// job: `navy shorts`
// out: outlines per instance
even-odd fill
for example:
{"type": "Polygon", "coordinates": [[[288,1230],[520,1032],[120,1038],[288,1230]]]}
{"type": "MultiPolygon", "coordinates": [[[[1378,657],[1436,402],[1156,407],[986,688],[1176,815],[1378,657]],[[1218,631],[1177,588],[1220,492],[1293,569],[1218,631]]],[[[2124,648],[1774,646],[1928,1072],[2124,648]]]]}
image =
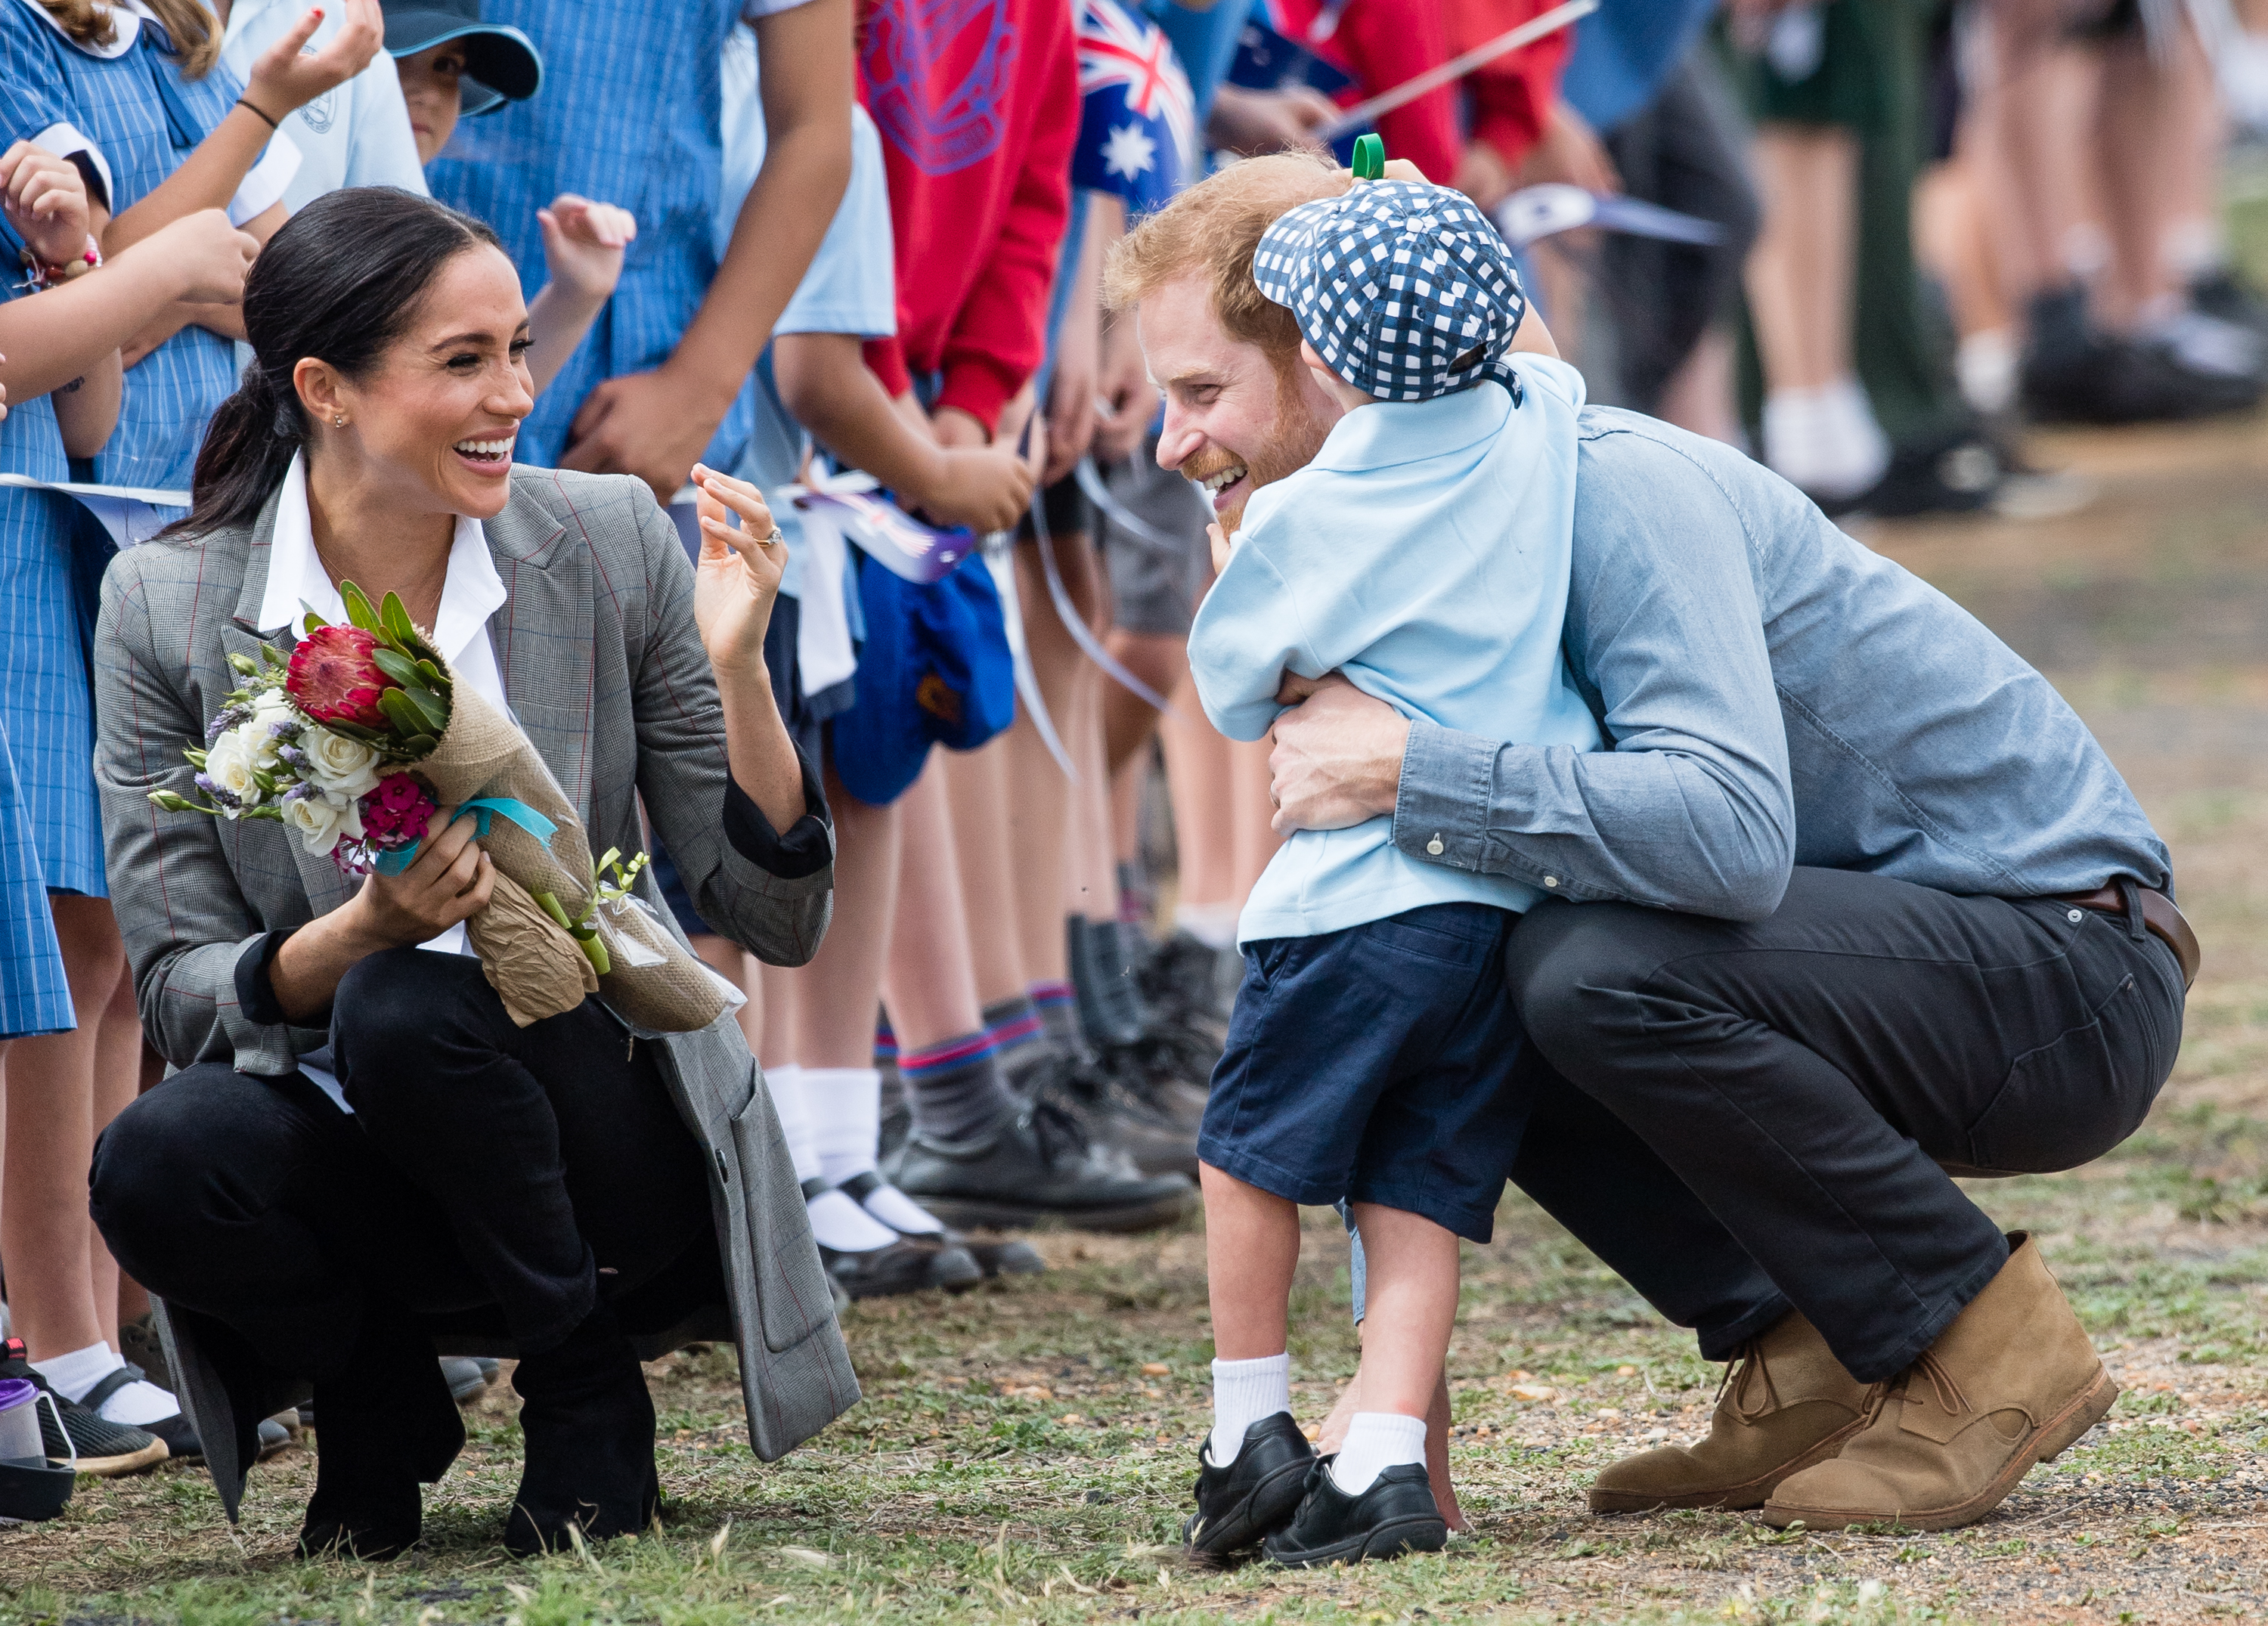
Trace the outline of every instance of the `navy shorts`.
{"type": "Polygon", "coordinates": [[[1224,1053],[1214,1071],[1197,1146],[1201,1159],[1247,1183],[1303,1205],[1364,1201],[1420,1215],[1470,1240],[1484,1244],[1527,1117],[1528,1103],[1511,1085],[1523,1034],[1505,982],[1505,946],[1518,915],[1483,904],[1450,903],[1421,908],[1329,934],[1250,942],[1224,1053]]]}

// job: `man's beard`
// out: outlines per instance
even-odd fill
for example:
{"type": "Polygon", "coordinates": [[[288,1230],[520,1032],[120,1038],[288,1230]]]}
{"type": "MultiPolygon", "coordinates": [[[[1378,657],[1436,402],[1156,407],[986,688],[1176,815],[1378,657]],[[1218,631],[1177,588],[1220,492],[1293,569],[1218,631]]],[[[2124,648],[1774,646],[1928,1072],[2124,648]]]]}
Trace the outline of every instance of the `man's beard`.
{"type": "MultiPolygon", "coordinates": [[[[1241,461],[1245,465],[1248,482],[1247,501],[1250,493],[1296,473],[1316,456],[1331,428],[1308,400],[1296,365],[1292,374],[1278,371],[1274,416],[1264,436],[1242,456],[1223,448],[1185,461],[1180,472],[1199,482],[1241,461]]],[[[1233,534],[1241,525],[1243,505],[1217,517],[1225,534],[1233,534]]]]}

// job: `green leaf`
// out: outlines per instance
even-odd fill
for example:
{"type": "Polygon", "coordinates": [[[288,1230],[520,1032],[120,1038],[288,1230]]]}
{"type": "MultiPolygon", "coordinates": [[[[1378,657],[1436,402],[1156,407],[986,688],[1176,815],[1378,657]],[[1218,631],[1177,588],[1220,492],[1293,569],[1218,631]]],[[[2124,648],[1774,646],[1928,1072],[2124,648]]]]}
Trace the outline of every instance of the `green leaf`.
{"type": "Polygon", "coordinates": [[[303,600],[301,605],[303,624],[308,633],[328,627],[330,623],[303,600]]]}
{"type": "Polygon", "coordinates": [[[430,754],[438,748],[438,739],[431,734],[418,734],[401,740],[398,747],[399,754],[406,759],[414,760],[430,754]]]}
{"type": "Polygon", "coordinates": [[[396,736],[404,737],[426,733],[431,731],[423,715],[401,689],[390,688],[379,692],[379,706],[390,723],[396,736]]]}
{"type": "Polygon", "coordinates": [[[392,650],[381,646],[373,651],[373,661],[382,672],[406,688],[416,685],[418,678],[416,666],[412,661],[392,650]]]}
{"type": "Polygon", "coordinates": [[[385,596],[381,608],[381,617],[385,630],[394,638],[406,644],[416,639],[416,631],[397,594],[389,592],[385,596]]]}
{"type": "Polygon", "coordinates": [[[210,806],[188,800],[173,792],[162,791],[150,793],[149,799],[161,809],[175,813],[195,812],[217,816],[218,809],[210,806]]]}
{"type": "Polygon", "coordinates": [[[382,629],[382,623],[378,613],[371,604],[365,593],[353,582],[346,581],[340,584],[341,594],[352,625],[357,629],[375,633],[382,629]]]}
{"type": "Polygon", "coordinates": [[[544,892],[531,894],[535,901],[563,929],[571,930],[571,923],[554,893],[544,892]]]}
{"type": "Polygon", "coordinates": [[[446,694],[449,681],[442,671],[432,660],[421,658],[416,661],[416,669],[423,684],[438,694],[446,694]]]}
{"type": "Polygon", "coordinates": [[[420,686],[404,688],[403,693],[425,717],[428,730],[437,734],[447,727],[451,715],[451,707],[447,702],[420,686]]]}

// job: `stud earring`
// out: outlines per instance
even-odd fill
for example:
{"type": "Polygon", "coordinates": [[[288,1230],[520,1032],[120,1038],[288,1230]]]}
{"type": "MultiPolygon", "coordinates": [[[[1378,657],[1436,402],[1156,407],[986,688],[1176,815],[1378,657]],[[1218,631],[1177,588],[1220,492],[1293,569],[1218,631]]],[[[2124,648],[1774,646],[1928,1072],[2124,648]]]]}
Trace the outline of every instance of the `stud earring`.
{"type": "Polygon", "coordinates": [[[335,416],[334,422],[335,427],[342,428],[347,425],[348,420],[344,415],[335,416]]]}

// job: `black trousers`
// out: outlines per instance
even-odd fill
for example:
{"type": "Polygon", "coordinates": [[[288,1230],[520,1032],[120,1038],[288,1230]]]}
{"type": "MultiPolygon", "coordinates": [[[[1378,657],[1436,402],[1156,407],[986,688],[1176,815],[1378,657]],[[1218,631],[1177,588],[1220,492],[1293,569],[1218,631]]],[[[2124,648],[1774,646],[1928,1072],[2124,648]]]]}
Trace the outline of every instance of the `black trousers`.
{"type": "Polygon", "coordinates": [[[486,1333],[527,1354],[561,1343],[594,1308],[602,1282],[610,1299],[634,1293],[714,1245],[708,1185],[702,1152],[670,1100],[652,1055],[597,1003],[518,1029],[471,958],[403,948],[372,956],[349,972],[334,1003],[333,1046],[350,1115],[302,1075],[261,1079],[211,1063],[187,1069],[130,1105],[99,1140],[91,1179],[93,1218],[122,1268],[161,1298],[221,1321],[275,1371],[320,1377],[346,1359],[365,1313],[409,1313],[437,1328],[486,1333]]]}
{"type": "Polygon", "coordinates": [[[1508,980],[1531,1041],[1524,1086],[1535,1101],[1511,1178],[1675,1322],[1697,1328],[1704,1356],[1720,1360],[1796,1306],[1857,1379],[1883,1380],[1914,1361],[2006,1262],[2004,1235],[1940,1165],[2005,1173],[2065,1170],[2103,1154],[2139,1126],[2179,1049],[2184,990],[2173,951],[2128,920],[2047,901],[1957,896],[1875,876],[1799,867],[1776,915],[1742,924],[1621,905],[1546,903],[1526,916],[1510,940],[1508,980]]]}

